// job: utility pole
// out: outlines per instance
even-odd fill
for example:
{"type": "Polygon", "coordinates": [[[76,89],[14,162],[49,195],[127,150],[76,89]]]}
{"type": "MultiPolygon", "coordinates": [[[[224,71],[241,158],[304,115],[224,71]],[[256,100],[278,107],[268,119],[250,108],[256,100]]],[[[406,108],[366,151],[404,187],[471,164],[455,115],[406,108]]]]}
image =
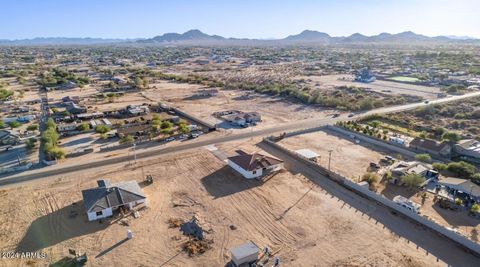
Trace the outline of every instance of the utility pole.
{"type": "Polygon", "coordinates": [[[329,150],[329,157],[328,168],[329,172],[331,168],[331,155],[333,151],[334,150],[329,150]]]}
{"type": "Polygon", "coordinates": [[[137,163],[136,150],[136,145],[134,142],[133,146],[134,154],[134,159],[135,165],[137,163]]]}

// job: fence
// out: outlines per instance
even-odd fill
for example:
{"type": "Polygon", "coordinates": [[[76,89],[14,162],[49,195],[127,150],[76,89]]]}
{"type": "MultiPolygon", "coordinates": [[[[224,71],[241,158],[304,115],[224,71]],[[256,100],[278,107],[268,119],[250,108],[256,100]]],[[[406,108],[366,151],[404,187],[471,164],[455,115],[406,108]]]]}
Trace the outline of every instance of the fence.
{"type": "Polygon", "coordinates": [[[12,172],[23,171],[27,170],[31,168],[33,164],[30,162],[24,165],[12,167],[2,168],[0,170],[0,174],[4,174],[12,172]]]}
{"type": "Polygon", "coordinates": [[[344,135],[351,136],[353,135],[356,139],[372,144],[382,147],[388,150],[394,151],[401,154],[414,158],[415,157],[417,153],[414,152],[405,147],[401,147],[400,145],[397,145],[378,140],[369,136],[365,135],[361,133],[351,131],[335,126],[326,126],[327,129],[344,135]]]}
{"type": "Polygon", "coordinates": [[[285,153],[311,167],[315,169],[315,170],[348,189],[356,193],[374,201],[398,213],[403,215],[420,224],[440,234],[462,246],[468,250],[480,256],[480,245],[477,243],[461,235],[449,230],[442,226],[402,207],[398,205],[394,202],[376,193],[364,188],[344,177],[336,173],[332,172],[302,156],[270,140],[270,138],[264,138],[263,142],[285,153]]]}
{"type": "Polygon", "coordinates": [[[177,108],[172,108],[173,111],[178,114],[198,124],[207,129],[208,129],[209,133],[211,131],[215,131],[216,129],[216,125],[211,125],[213,124],[204,121],[194,116],[184,112],[181,110],[177,108]]]}

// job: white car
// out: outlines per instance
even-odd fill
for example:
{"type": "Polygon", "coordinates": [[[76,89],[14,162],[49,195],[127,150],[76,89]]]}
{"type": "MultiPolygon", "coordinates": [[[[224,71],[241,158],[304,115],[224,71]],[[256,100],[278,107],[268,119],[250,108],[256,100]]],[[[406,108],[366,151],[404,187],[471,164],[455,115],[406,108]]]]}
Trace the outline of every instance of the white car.
{"type": "Polygon", "coordinates": [[[170,142],[170,141],[174,141],[175,139],[175,137],[169,137],[165,139],[165,141],[170,142]]]}

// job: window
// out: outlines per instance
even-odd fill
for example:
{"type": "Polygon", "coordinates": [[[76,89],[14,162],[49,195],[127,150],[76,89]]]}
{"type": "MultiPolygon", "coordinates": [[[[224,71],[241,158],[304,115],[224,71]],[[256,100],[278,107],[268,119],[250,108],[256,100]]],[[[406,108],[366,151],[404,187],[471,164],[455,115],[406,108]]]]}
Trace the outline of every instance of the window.
{"type": "Polygon", "coordinates": [[[96,211],[96,216],[100,216],[104,214],[103,213],[102,211],[98,211],[97,213],[96,211]]]}

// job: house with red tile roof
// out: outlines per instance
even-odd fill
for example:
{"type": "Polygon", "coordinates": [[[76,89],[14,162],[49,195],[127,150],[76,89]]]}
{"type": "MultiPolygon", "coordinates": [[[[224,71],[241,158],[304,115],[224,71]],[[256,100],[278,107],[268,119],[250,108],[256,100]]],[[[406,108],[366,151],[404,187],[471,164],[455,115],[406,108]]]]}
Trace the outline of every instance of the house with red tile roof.
{"type": "Polygon", "coordinates": [[[251,154],[243,154],[227,158],[228,165],[248,179],[256,178],[269,173],[283,168],[283,161],[273,157],[264,155],[259,153],[255,153],[251,154]]]}

